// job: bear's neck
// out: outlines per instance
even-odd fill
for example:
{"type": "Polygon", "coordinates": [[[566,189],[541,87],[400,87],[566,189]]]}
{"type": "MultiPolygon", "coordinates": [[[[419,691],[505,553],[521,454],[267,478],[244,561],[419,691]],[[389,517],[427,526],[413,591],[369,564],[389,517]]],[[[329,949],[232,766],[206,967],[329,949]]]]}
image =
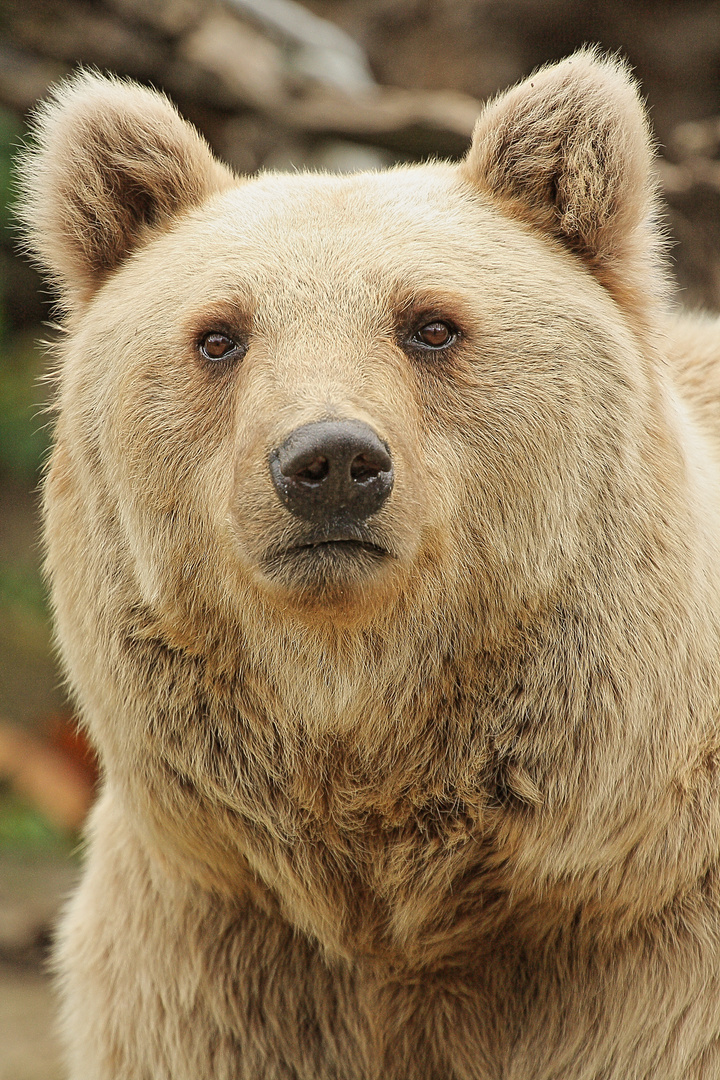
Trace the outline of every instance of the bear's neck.
{"type": "Polygon", "coordinates": [[[147,639],[144,670],[154,670],[153,708],[143,716],[138,761],[120,775],[110,760],[109,775],[130,791],[134,811],[164,848],[169,840],[184,864],[212,886],[237,890],[248,873],[261,880],[292,921],[337,952],[383,953],[398,962],[442,962],[508,934],[546,933],[559,922],[599,919],[621,931],[662,908],[684,881],[698,879],[716,856],[713,823],[719,788],[709,709],[719,700],[718,687],[708,689],[697,645],[660,626],[652,640],[627,642],[612,611],[590,626],[582,597],[576,610],[556,604],[517,623],[500,648],[451,634],[452,647],[443,649],[434,628],[412,646],[370,633],[332,644],[318,640],[313,655],[286,640],[286,670],[247,647],[235,671],[147,639]],[[653,732],[671,719],[679,738],[674,757],[656,754],[653,732]]]}

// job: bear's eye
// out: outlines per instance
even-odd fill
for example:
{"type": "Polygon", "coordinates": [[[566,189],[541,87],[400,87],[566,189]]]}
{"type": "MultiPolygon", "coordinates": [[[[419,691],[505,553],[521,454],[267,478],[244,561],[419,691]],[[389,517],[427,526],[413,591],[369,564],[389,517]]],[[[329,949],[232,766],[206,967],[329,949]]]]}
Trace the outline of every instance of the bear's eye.
{"type": "Polygon", "coordinates": [[[225,334],[218,331],[213,331],[204,335],[199,344],[201,354],[207,359],[213,361],[242,357],[246,351],[246,347],[239,345],[225,334]]]}
{"type": "Polygon", "coordinates": [[[410,339],[411,344],[427,349],[436,350],[445,348],[453,344],[457,339],[457,331],[445,321],[434,320],[417,329],[410,339]]]}

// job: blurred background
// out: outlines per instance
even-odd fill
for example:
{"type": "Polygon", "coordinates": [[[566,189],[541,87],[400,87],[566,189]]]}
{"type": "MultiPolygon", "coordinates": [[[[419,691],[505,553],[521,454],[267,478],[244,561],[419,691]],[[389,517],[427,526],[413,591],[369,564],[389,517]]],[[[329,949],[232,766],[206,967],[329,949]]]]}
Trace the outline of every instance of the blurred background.
{"type": "Polygon", "coordinates": [[[116,72],[164,89],[206,136],[216,152],[240,171],[305,168],[349,171],[438,156],[459,158],[465,151],[482,100],[545,64],[588,42],[628,57],[643,85],[660,147],[659,172],[665,194],[680,303],[720,309],[720,0],[602,0],[306,0],[302,5],[291,0],[0,0],[0,1080],[53,1080],[61,1075],[52,1027],[52,1003],[44,967],[53,918],[76,873],[79,830],[93,794],[97,774],[91,753],[78,733],[54,663],[41,566],[36,490],[49,441],[47,354],[41,343],[53,340],[52,299],[18,250],[10,213],[14,156],[27,131],[28,114],[50,85],[81,63],[116,72]]]}

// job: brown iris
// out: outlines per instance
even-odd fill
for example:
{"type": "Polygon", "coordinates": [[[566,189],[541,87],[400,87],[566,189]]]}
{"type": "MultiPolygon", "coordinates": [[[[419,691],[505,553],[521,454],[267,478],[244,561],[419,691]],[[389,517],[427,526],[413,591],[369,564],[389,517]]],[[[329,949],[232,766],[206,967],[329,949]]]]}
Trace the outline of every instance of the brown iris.
{"type": "Polygon", "coordinates": [[[214,331],[204,335],[200,342],[200,351],[205,358],[214,361],[228,359],[237,355],[242,355],[245,350],[240,347],[237,343],[225,334],[218,331],[214,331]]]}
{"type": "Polygon", "coordinates": [[[419,328],[413,336],[412,343],[431,349],[441,349],[454,343],[458,333],[448,324],[439,320],[434,320],[419,328]]]}

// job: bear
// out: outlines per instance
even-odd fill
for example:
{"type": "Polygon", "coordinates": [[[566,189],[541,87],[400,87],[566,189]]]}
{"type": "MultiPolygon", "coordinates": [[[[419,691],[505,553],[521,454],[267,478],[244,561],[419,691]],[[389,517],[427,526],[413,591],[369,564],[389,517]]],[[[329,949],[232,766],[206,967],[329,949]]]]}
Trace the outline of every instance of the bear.
{"type": "Polygon", "coordinates": [[[588,47],[495,97],[480,114],[467,157],[361,173],[233,175],[160,93],[94,71],[72,75],[41,108],[22,171],[26,243],[58,292],[63,331],[57,350],[54,446],[43,485],[47,566],[64,673],[102,765],[102,788],[88,824],[85,874],[59,925],[55,959],[69,1074],[73,1080],[703,1080],[720,1076],[720,346],[715,318],[679,312],[672,294],[648,118],[626,62],[588,47]]]}

